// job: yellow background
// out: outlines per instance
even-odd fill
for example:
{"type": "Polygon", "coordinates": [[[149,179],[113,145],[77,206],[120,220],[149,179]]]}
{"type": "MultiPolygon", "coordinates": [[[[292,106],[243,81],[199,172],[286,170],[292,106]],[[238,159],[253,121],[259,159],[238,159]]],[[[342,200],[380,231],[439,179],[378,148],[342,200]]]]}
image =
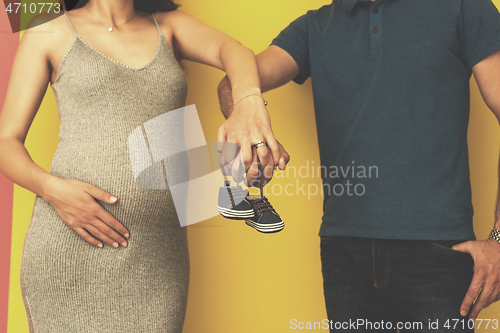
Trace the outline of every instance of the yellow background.
{"type": "MultiPolygon", "coordinates": [[[[290,319],[306,322],[320,321],[326,317],[322,292],[322,281],[320,265],[318,232],[322,213],[322,197],[317,195],[308,199],[305,195],[277,196],[270,194],[271,201],[285,221],[286,227],[281,233],[269,235],[260,234],[239,221],[230,221],[217,217],[188,227],[191,263],[190,291],[184,333],[221,333],[290,332],[290,319]]],[[[234,37],[257,53],[263,51],[277,34],[293,20],[310,9],[314,9],[331,2],[324,0],[268,0],[240,1],[228,0],[206,1],[185,0],[180,2],[184,11],[234,37]]],[[[483,102],[473,79],[471,89],[472,98],[469,134],[471,175],[475,213],[474,224],[478,239],[485,239],[492,227],[497,189],[497,168],[500,138],[496,119],[483,102]]],[[[300,167],[308,163],[318,165],[319,159],[310,80],[301,86],[291,83],[282,88],[265,94],[275,135],[288,150],[291,156],[290,166],[300,167]]],[[[8,333],[28,332],[26,316],[20,292],[19,275],[23,242],[30,220],[34,195],[16,185],[14,195],[11,273],[8,333]]],[[[207,141],[216,141],[217,130],[224,120],[219,110],[216,88],[224,74],[216,69],[192,63],[184,63],[189,83],[188,105],[195,103],[200,116],[207,141]]],[[[48,170],[56,147],[59,122],[53,94],[50,87],[28,136],[27,146],[33,159],[48,170]]],[[[482,312],[480,318],[500,318],[500,304],[495,304],[482,312]]],[[[274,182],[283,186],[290,183],[290,179],[275,176],[274,182]]],[[[301,179],[302,184],[320,184],[319,178],[301,179]]],[[[493,332],[497,330],[481,330],[477,332],[493,332]]],[[[493,1],[500,9],[500,0],[493,1]]]]}

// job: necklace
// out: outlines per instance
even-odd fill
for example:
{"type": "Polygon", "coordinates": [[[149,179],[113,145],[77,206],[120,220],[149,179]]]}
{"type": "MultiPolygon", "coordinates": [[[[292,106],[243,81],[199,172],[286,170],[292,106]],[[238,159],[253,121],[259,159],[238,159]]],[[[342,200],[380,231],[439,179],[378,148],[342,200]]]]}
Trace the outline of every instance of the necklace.
{"type": "MultiPolygon", "coordinates": [[[[131,19],[130,19],[124,23],[123,23],[119,25],[109,25],[101,24],[108,27],[108,31],[111,32],[116,28],[124,25],[128,23],[134,19],[137,14],[137,11],[135,11],[135,12],[131,19]]],[[[96,21],[98,21],[92,13],[87,7],[83,7],[87,9],[94,19],[96,19],[96,21]]]]}

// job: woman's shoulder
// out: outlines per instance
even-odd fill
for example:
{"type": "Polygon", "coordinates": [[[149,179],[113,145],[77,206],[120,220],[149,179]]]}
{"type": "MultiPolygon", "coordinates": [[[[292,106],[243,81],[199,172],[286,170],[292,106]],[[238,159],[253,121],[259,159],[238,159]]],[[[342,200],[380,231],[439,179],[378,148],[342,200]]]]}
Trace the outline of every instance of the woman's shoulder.
{"type": "Polygon", "coordinates": [[[173,32],[178,31],[183,31],[197,25],[200,21],[194,17],[178,9],[166,12],[155,12],[155,16],[161,28],[169,29],[173,32]]]}
{"type": "Polygon", "coordinates": [[[169,25],[178,23],[186,20],[193,17],[178,9],[174,9],[176,10],[166,11],[159,11],[154,13],[154,14],[158,21],[160,25],[164,24],[165,25],[169,25]]]}
{"type": "Polygon", "coordinates": [[[52,48],[60,45],[66,40],[73,38],[73,34],[68,22],[62,13],[41,13],[32,18],[24,33],[21,42],[29,43],[32,48],[42,48],[48,51],[52,48]]]}
{"type": "Polygon", "coordinates": [[[65,26],[69,29],[68,23],[63,13],[56,13],[52,12],[50,13],[41,13],[33,17],[27,26],[25,33],[26,32],[33,31],[37,33],[44,31],[48,32],[56,30],[59,31],[65,26]]]}

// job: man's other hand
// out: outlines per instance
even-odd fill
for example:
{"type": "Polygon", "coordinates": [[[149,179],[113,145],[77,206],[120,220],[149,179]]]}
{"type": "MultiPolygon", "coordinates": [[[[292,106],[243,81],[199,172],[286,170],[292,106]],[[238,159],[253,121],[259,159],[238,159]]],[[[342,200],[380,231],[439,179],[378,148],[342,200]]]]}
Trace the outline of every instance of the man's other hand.
{"type": "Polygon", "coordinates": [[[495,239],[490,239],[478,241],[469,241],[452,246],[453,250],[469,253],[472,257],[474,261],[474,273],[472,281],[461,306],[460,311],[463,317],[470,311],[469,318],[475,320],[480,311],[500,299],[500,245],[495,239]]]}

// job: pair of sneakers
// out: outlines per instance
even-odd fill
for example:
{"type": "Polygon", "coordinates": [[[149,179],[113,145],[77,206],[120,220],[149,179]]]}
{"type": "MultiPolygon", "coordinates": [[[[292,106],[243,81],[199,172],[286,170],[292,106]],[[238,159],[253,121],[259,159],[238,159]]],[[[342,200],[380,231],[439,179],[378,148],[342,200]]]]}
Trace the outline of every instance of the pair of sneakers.
{"type": "Polygon", "coordinates": [[[274,209],[265,196],[259,195],[248,196],[248,190],[243,190],[241,186],[231,186],[230,181],[225,181],[225,185],[219,189],[218,204],[218,210],[221,215],[229,219],[244,220],[247,225],[263,233],[273,233],[281,231],[284,227],[284,223],[277,212],[274,209]]]}

